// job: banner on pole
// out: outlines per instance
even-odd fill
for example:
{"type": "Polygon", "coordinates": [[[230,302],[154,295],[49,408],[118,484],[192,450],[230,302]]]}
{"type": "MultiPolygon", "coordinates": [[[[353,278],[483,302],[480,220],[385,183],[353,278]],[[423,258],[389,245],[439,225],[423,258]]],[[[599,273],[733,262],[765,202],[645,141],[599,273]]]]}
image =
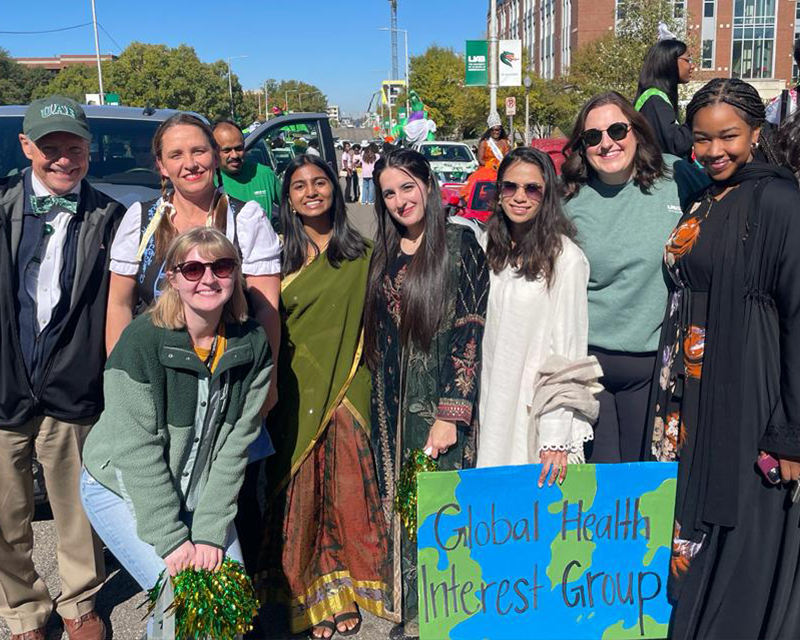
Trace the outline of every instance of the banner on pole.
{"type": "Polygon", "coordinates": [[[486,40],[466,40],[466,55],[465,86],[487,86],[488,82],[488,44],[486,40]]]}
{"type": "Polygon", "coordinates": [[[597,465],[570,465],[564,485],[537,487],[541,464],[420,474],[418,482],[418,576],[420,640],[603,639],[666,638],[671,609],[665,592],[671,554],[677,463],[633,463],[597,465]]]}
{"type": "Polygon", "coordinates": [[[522,40],[499,40],[498,67],[499,86],[520,86],[522,83],[522,40]]]}

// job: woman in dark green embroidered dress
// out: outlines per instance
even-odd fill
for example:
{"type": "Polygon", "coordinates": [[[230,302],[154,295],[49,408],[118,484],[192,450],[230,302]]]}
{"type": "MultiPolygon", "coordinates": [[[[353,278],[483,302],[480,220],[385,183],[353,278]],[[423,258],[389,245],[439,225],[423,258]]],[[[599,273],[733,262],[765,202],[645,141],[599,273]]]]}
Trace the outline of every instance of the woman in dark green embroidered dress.
{"type": "Polygon", "coordinates": [[[393,637],[418,635],[416,550],[393,507],[398,474],[410,451],[421,448],[437,459],[440,471],[474,467],[476,458],[478,385],[480,377],[480,355],[489,284],[485,256],[472,231],[460,226],[447,224],[438,186],[426,160],[417,151],[397,150],[378,162],[374,172],[378,234],[369,276],[365,314],[365,352],[373,374],[372,417],[372,440],[384,513],[390,528],[390,576],[394,576],[390,606],[396,620],[405,623],[393,632],[393,637]]]}

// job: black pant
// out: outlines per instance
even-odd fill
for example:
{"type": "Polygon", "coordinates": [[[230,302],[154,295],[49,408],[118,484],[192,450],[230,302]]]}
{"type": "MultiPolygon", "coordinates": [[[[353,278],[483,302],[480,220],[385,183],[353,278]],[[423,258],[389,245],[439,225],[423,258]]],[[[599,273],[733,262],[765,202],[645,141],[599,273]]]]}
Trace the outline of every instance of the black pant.
{"type": "Polygon", "coordinates": [[[357,173],[355,171],[346,177],[346,185],[345,200],[348,202],[356,202],[360,199],[359,178],[357,173]],[[351,192],[353,197],[351,199],[351,192]]]}
{"type": "Polygon", "coordinates": [[[589,346],[589,355],[596,356],[603,370],[603,375],[600,380],[605,389],[598,396],[600,407],[599,417],[594,429],[594,440],[587,443],[585,449],[587,463],[598,463],[636,462],[649,458],[649,443],[645,442],[647,416],[651,385],[656,361],[656,354],[652,352],[642,353],[616,352],[589,346]]]}
{"type": "Polygon", "coordinates": [[[263,459],[246,465],[244,480],[238,498],[238,510],[234,521],[239,539],[246,571],[252,577],[255,573],[262,540],[262,513],[258,497],[258,491],[263,459]]]}

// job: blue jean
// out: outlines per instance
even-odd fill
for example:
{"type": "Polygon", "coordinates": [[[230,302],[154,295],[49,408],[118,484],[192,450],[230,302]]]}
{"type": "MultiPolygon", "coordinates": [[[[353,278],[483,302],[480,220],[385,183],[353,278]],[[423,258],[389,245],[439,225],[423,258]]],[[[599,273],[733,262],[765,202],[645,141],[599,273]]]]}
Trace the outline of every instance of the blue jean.
{"type": "MultiPolygon", "coordinates": [[[[157,554],[153,546],[141,540],[136,533],[136,521],[132,508],[120,497],[102,485],[83,468],[81,475],[80,493],[83,507],[90,522],[100,538],[133,578],[144,590],[148,590],[154,586],[159,576],[166,566],[163,559],[157,554]]],[[[243,563],[242,555],[235,527],[231,523],[226,544],[225,554],[229,557],[243,563]]],[[[180,518],[190,526],[192,513],[182,513],[180,518]]]]}
{"type": "Polygon", "coordinates": [[[373,178],[369,177],[367,178],[363,178],[363,182],[362,197],[361,201],[365,204],[374,204],[375,198],[375,187],[373,178]]]}

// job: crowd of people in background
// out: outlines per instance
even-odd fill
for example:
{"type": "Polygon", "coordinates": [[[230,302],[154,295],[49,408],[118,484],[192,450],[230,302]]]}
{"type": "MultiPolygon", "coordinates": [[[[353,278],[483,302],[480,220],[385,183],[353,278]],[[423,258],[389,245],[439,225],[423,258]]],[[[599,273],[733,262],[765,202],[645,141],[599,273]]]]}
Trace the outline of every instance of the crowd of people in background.
{"type": "MultiPolygon", "coordinates": [[[[678,91],[694,71],[685,43],[666,37],[648,52],[633,102],[615,91],[593,96],[583,105],[569,134],[560,178],[549,155],[525,146],[512,149],[497,114],[491,114],[477,151],[482,170],[496,171],[496,199],[486,228],[449,219],[432,166],[417,151],[345,144],[338,167],[312,152],[291,159],[280,180],[270,168],[246,161],[239,126],[178,113],[161,124],[152,141],[152,156],[163,183],[159,198],[124,208],[86,182],[91,134],[81,105],[57,95],[30,104],[19,140],[32,167],[0,182],[0,368],[0,612],[15,640],[41,640],[54,608],[72,640],[103,640],[107,631],[93,604],[104,582],[102,542],[144,590],[188,567],[216,571],[226,556],[243,563],[263,604],[284,604],[290,630],[321,638],[358,634],[364,610],[395,622],[392,639],[419,636],[415,544],[394,506],[400,471],[414,451],[423,450],[443,471],[540,462],[539,486],[564,481],[571,463],[679,462],[668,594],[674,605],[670,638],[784,638],[800,636],[800,214],[800,116],[789,104],[772,127],[758,92],[742,79],[714,79],[692,95],[680,123],[678,91]],[[54,603],[32,562],[32,453],[42,464],[56,526],[61,593],[54,603]],[[374,204],[377,237],[364,239],[348,219],[347,202],[374,204]]],[[[148,621],[148,637],[158,636],[156,613],[148,621]]]]}

